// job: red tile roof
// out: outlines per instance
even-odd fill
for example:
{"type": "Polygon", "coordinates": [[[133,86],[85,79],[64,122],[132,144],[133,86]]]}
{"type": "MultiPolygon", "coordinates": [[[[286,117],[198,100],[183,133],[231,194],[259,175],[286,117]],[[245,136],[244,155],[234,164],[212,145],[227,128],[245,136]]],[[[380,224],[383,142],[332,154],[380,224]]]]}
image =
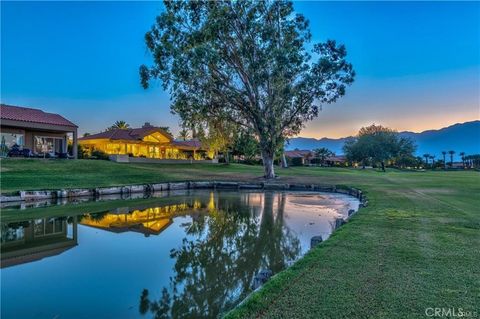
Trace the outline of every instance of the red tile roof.
{"type": "Polygon", "coordinates": [[[346,162],[346,156],[342,155],[337,155],[339,156],[330,156],[326,158],[326,161],[341,162],[346,162]]]}
{"type": "Polygon", "coordinates": [[[191,139],[193,140],[184,141],[180,140],[176,140],[172,142],[172,145],[182,148],[201,149],[202,147],[202,142],[196,139],[191,139]]]}
{"type": "Polygon", "coordinates": [[[17,121],[37,123],[62,126],[77,127],[76,125],[58,114],[43,112],[42,110],[30,108],[0,104],[0,118],[3,120],[13,120],[17,121]]]}
{"type": "Polygon", "coordinates": [[[81,140],[102,139],[119,140],[126,140],[137,141],[142,140],[142,138],[155,132],[159,132],[167,137],[171,140],[173,139],[170,134],[165,131],[161,128],[157,127],[150,126],[146,127],[129,129],[114,129],[103,132],[96,134],[89,135],[78,139],[81,140]]]}
{"type": "Polygon", "coordinates": [[[306,150],[294,150],[290,151],[285,151],[285,156],[291,158],[296,158],[313,157],[314,155],[314,153],[312,151],[306,150]]]}

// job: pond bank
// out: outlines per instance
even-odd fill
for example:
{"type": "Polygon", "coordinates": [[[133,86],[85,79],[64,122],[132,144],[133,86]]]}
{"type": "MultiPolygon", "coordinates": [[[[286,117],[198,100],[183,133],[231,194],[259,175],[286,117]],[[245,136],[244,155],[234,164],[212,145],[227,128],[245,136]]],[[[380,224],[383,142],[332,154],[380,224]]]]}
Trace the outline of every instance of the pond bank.
{"type": "Polygon", "coordinates": [[[361,190],[351,187],[332,185],[310,184],[290,184],[286,183],[246,182],[220,181],[186,181],[182,182],[170,182],[147,184],[128,185],[111,187],[87,188],[48,190],[42,190],[20,191],[16,194],[12,195],[2,195],[0,198],[0,203],[32,202],[41,200],[72,199],[81,197],[92,198],[113,195],[122,195],[119,199],[131,196],[133,194],[147,194],[164,191],[174,190],[197,189],[234,189],[281,190],[311,191],[341,193],[356,197],[364,205],[368,204],[366,198],[361,190]]]}

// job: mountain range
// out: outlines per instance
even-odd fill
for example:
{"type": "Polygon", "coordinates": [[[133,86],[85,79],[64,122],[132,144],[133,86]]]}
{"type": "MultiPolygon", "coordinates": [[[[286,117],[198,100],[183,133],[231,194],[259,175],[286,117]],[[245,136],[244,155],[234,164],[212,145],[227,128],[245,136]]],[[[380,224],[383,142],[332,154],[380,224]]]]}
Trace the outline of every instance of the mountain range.
{"type": "MultiPolygon", "coordinates": [[[[417,146],[416,155],[421,156],[426,153],[436,155],[437,160],[442,158],[441,152],[452,150],[456,151],[455,160],[459,159],[458,153],[463,152],[467,154],[480,154],[480,120],[456,124],[436,130],[429,130],[418,133],[406,131],[399,132],[400,136],[412,138],[417,146]]],[[[297,137],[290,140],[286,148],[288,150],[300,149],[303,150],[311,150],[323,147],[328,148],[336,154],[343,154],[342,148],[344,143],[349,137],[345,137],[336,139],[328,138],[323,138],[319,139],[303,137],[297,137]]]]}

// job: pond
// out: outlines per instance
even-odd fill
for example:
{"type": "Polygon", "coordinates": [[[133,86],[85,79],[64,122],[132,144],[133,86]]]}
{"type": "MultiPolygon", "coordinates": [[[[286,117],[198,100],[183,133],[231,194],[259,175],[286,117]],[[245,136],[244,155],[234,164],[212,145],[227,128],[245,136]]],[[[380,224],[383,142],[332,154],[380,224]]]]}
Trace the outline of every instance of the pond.
{"type": "MultiPolygon", "coordinates": [[[[358,210],[358,199],[343,194],[313,193],[314,192],[212,191],[212,190],[179,191],[167,197],[146,200],[113,200],[115,206],[102,211],[86,203],[30,209],[30,215],[15,211],[19,218],[11,218],[1,224],[1,318],[217,318],[234,307],[252,292],[252,282],[259,270],[270,269],[275,274],[286,268],[309,250],[311,237],[321,235],[325,239],[331,234],[335,218],[346,218],[350,209],[358,210]],[[32,216],[31,212],[38,212],[33,220],[21,216],[32,216]]],[[[3,212],[15,216],[12,209],[3,212]]]]}

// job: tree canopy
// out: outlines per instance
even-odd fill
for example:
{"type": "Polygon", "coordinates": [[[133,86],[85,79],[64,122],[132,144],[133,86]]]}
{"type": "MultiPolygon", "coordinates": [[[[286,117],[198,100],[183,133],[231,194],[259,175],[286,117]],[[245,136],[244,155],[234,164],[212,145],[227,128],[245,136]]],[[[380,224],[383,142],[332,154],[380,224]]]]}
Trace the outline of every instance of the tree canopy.
{"type": "Polygon", "coordinates": [[[320,163],[323,164],[325,164],[326,159],[331,156],[332,156],[336,155],[330,150],[327,148],[324,147],[316,149],[314,151],[315,156],[320,159],[320,163]]]}
{"type": "Polygon", "coordinates": [[[331,40],[313,45],[311,52],[307,52],[306,46],[311,40],[308,21],[303,15],[295,13],[290,1],[165,1],[165,12],[158,16],[152,28],[145,36],[146,45],[154,57],[153,66],[140,66],[141,83],[146,89],[152,79],[160,79],[164,88],[170,92],[172,100],[172,108],[183,120],[196,122],[218,117],[229,121],[254,132],[258,139],[265,170],[265,178],[274,178],[273,157],[286,139],[299,133],[305,122],[315,118],[323,104],[332,103],[345,94],[346,86],[354,81],[354,73],[352,65],[346,61],[346,48],[331,40]]]}
{"type": "Polygon", "coordinates": [[[245,163],[254,163],[255,159],[260,153],[259,145],[258,141],[252,133],[244,129],[242,129],[237,135],[234,143],[232,148],[233,148],[232,152],[234,156],[235,155],[242,156],[245,163]]]}
{"type": "Polygon", "coordinates": [[[413,154],[416,148],[415,144],[411,139],[400,137],[396,131],[389,128],[374,124],[370,126],[361,128],[357,136],[347,141],[344,146],[343,149],[347,157],[350,161],[359,162],[363,165],[369,162],[373,164],[380,163],[383,170],[385,170],[385,162],[389,160],[401,166],[415,161],[413,154]]]}
{"type": "Polygon", "coordinates": [[[172,133],[169,126],[160,126],[159,128],[161,129],[168,134],[172,136],[174,135],[172,133]]]}

